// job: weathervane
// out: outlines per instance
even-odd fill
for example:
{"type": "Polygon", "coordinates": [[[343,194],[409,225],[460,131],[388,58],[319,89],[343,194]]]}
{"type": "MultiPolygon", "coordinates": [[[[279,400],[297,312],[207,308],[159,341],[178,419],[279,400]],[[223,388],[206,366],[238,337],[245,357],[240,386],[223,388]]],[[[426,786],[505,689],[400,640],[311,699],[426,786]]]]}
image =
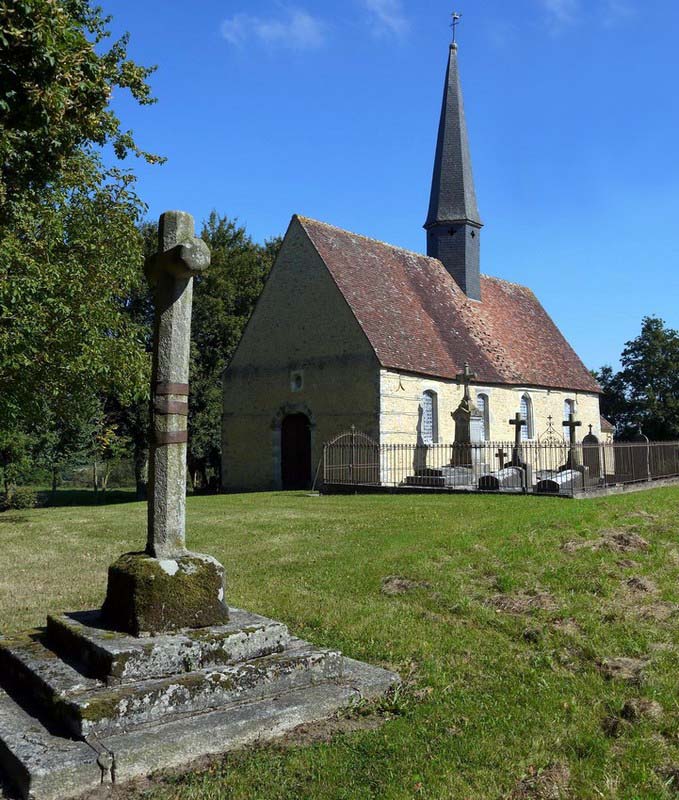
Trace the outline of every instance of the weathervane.
{"type": "Polygon", "coordinates": [[[462,14],[458,12],[452,12],[452,22],[451,26],[453,30],[453,43],[456,43],[456,31],[457,27],[460,23],[461,17],[462,19],[462,14]]]}

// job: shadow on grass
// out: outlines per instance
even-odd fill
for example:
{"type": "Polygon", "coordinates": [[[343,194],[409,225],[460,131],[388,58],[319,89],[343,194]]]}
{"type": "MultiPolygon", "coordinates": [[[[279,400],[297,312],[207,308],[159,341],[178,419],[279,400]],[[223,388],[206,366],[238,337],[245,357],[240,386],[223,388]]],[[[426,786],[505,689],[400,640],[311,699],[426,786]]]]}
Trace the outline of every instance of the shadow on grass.
{"type": "Polygon", "coordinates": [[[39,492],[39,505],[45,507],[65,507],[109,505],[139,502],[134,489],[118,489],[95,493],[91,490],[83,489],[60,489],[54,494],[50,491],[39,492]]]}

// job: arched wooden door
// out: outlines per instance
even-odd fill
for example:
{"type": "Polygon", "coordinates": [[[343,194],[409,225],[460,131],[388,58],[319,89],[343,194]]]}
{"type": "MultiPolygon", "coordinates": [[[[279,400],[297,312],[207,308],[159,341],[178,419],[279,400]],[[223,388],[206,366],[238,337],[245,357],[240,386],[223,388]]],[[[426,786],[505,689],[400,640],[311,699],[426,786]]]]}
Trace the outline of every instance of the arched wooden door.
{"type": "Polygon", "coordinates": [[[311,484],[311,433],[310,422],[307,416],[301,413],[287,415],[283,420],[281,428],[281,452],[282,484],[283,490],[302,489],[309,488],[311,484]]]}

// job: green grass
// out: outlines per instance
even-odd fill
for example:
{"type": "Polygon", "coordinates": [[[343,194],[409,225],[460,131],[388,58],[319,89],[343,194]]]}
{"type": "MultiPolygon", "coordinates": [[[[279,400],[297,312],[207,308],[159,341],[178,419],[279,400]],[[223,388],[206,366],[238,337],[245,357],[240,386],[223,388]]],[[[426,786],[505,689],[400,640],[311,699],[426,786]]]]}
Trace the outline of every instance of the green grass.
{"type": "MultiPolygon", "coordinates": [[[[567,764],[571,774],[568,798],[677,798],[658,771],[679,763],[679,616],[659,620],[645,614],[679,602],[679,489],[662,490],[583,502],[527,497],[454,496],[391,496],[313,497],[302,493],[196,497],[188,500],[189,546],[217,557],[227,566],[229,603],[285,621],[295,633],[319,645],[340,648],[349,656],[398,669],[407,684],[380,728],[337,735],[333,740],[302,747],[271,747],[229,755],[202,772],[166,779],[146,789],[151,798],[225,799],[324,798],[509,798],[521,779],[552,764],[567,764]],[[575,539],[592,539],[609,528],[635,530],[651,544],[647,552],[618,554],[605,549],[568,552],[561,545],[575,539]],[[655,699],[665,710],[661,718],[629,725],[616,739],[606,734],[601,724],[631,698],[655,699]],[[650,658],[641,686],[604,678],[596,663],[602,659],[621,656],[650,658]],[[554,608],[513,614],[497,611],[487,601],[502,593],[512,596],[541,591],[553,596],[554,608]],[[394,597],[381,593],[382,578],[393,574],[428,584],[394,597]],[[634,575],[653,579],[658,593],[633,594],[625,582],[634,575]]],[[[131,502],[124,505],[41,509],[0,514],[0,630],[7,633],[42,624],[48,611],[98,607],[103,598],[107,565],[119,554],[143,545],[146,506],[131,502]]]]}

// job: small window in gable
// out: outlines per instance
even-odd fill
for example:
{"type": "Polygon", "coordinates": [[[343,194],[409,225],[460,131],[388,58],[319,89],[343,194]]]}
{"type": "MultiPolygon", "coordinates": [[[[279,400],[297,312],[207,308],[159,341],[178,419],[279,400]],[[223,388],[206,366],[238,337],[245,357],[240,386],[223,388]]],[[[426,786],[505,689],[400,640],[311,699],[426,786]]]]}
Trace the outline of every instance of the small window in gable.
{"type": "Polygon", "coordinates": [[[521,396],[520,409],[521,418],[527,423],[521,428],[521,436],[522,440],[526,441],[534,438],[534,433],[533,410],[531,398],[527,393],[521,396]]]}
{"type": "Polygon", "coordinates": [[[421,414],[420,427],[420,434],[423,444],[429,445],[438,442],[438,412],[437,393],[429,390],[423,393],[420,403],[421,414]]]}

